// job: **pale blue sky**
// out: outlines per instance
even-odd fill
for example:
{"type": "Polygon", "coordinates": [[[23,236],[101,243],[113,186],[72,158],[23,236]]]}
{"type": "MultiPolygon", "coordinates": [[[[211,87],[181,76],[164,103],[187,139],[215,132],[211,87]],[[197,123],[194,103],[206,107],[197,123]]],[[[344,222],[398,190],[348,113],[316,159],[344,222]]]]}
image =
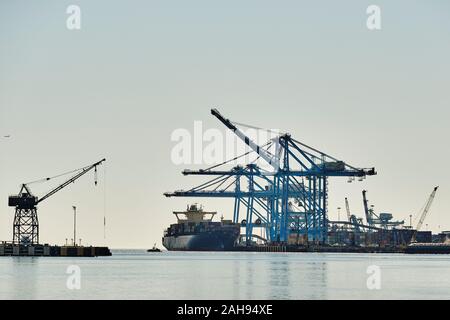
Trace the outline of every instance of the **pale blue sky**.
{"type": "MultiPolygon", "coordinates": [[[[407,219],[410,213],[416,214],[435,185],[441,186],[427,222],[434,231],[450,229],[450,173],[446,169],[449,152],[450,6],[448,1],[97,1],[1,1],[0,6],[0,135],[11,134],[12,138],[0,141],[0,239],[11,240],[13,210],[7,206],[7,195],[18,191],[20,183],[74,169],[106,157],[107,244],[113,247],[147,247],[160,240],[164,228],[175,220],[170,211],[184,208],[189,199],[165,199],[161,193],[194,185],[198,179],[184,177],[179,173],[184,167],[170,163],[171,133],[176,128],[192,129],[194,120],[203,120],[205,127],[222,127],[209,113],[209,108],[216,106],[228,117],[237,121],[290,132],[296,138],[358,166],[375,166],[380,174],[361,183],[347,184],[345,179],[330,181],[330,217],[336,217],[336,206],[344,207],[344,197],[348,195],[353,212],[362,217],[361,189],[369,189],[369,199],[378,211],[391,212],[399,219],[407,219]],[[382,31],[370,31],[365,27],[366,7],[376,3],[382,8],[382,31]],[[82,30],[66,30],[66,9],[69,4],[78,4],[82,11],[82,30]]],[[[79,234],[87,243],[103,243],[103,181],[95,190],[91,174],[40,205],[41,242],[62,243],[71,235],[72,203],[79,206],[79,234]]],[[[207,208],[231,218],[232,201],[207,199],[203,203],[207,208]]]]}

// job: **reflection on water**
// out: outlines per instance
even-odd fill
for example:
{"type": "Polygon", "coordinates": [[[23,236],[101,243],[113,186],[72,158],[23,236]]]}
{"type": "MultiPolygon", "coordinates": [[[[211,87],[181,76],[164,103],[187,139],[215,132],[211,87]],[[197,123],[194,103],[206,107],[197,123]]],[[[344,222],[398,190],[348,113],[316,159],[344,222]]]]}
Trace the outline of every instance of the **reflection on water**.
{"type": "Polygon", "coordinates": [[[232,266],[232,273],[234,276],[232,280],[233,285],[232,288],[232,295],[231,299],[239,299],[242,286],[240,284],[242,280],[241,271],[240,273],[241,265],[241,260],[237,259],[233,261],[232,266]]]}
{"type": "Polygon", "coordinates": [[[34,257],[11,257],[11,262],[7,268],[6,272],[10,281],[8,281],[4,284],[8,287],[7,292],[11,293],[13,299],[32,299],[36,297],[38,283],[38,258],[34,257]]]}
{"type": "Polygon", "coordinates": [[[269,288],[270,296],[274,299],[290,299],[289,288],[289,276],[290,278],[289,262],[284,259],[280,261],[274,260],[269,260],[269,266],[268,270],[269,288]]]}
{"type": "Polygon", "coordinates": [[[167,252],[150,254],[143,251],[115,251],[113,257],[89,258],[52,258],[4,257],[0,258],[0,299],[219,299],[395,299],[450,299],[450,256],[444,256],[365,254],[273,253],[259,253],[167,252]],[[66,270],[69,265],[78,265],[82,272],[81,290],[70,290],[66,287],[67,277],[66,270]],[[371,265],[378,265],[381,270],[381,290],[369,290],[366,285],[367,277],[367,267],[371,265]]]}

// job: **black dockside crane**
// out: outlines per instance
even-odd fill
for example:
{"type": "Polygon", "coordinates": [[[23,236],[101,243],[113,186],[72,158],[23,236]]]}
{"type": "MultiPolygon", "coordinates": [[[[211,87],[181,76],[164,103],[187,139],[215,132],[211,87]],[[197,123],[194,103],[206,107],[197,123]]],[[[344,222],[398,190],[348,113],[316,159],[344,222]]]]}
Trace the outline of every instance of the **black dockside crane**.
{"type": "Polygon", "coordinates": [[[22,184],[18,195],[9,196],[8,201],[8,205],[11,207],[15,207],[15,215],[13,225],[13,243],[16,244],[28,245],[33,244],[39,244],[39,226],[37,212],[37,205],[50,197],[78,179],[93,169],[95,170],[95,185],[97,185],[97,166],[101,165],[106,159],[103,159],[93,164],[70,172],[69,173],[76,173],[71,178],[58,186],[40,198],[33,195],[29,187],[30,184],[38,182],[44,182],[68,173],[63,174],[50,178],[46,178],[36,181],[22,184]]]}

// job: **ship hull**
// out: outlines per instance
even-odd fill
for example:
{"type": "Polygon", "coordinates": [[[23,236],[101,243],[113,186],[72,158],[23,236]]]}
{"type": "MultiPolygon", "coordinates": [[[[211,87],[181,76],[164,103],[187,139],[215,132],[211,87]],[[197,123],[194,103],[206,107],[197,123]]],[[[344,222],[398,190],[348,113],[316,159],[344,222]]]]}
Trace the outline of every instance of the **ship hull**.
{"type": "Polygon", "coordinates": [[[212,232],[207,232],[192,234],[178,235],[164,236],[162,241],[165,248],[170,251],[228,251],[233,249],[238,238],[239,234],[235,232],[214,231],[212,232]]]}
{"type": "Polygon", "coordinates": [[[412,254],[450,254],[450,245],[446,244],[423,243],[417,243],[419,244],[411,245],[407,246],[405,253],[412,254]]]}

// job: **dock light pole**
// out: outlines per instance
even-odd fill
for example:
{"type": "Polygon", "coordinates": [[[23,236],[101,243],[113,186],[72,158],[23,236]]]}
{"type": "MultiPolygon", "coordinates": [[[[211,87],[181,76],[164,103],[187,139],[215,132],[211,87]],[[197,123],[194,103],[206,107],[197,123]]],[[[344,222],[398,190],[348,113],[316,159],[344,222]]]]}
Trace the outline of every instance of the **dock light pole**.
{"type": "Polygon", "coordinates": [[[72,206],[74,213],[74,230],[73,245],[76,246],[76,206],[72,206]]]}
{"type": "Polygon", "coordinates": [[[308,219],[307,212],[304,213],[305,217],[305,221],[306,237],[306,247],[309,247],[309,236],[308,232],[309,234],[308,225],[308,219]]]}
{"type": "Polygon", "coordinates": [[[340,221],[340,213],[341,207],[337,207],[338,213],[338,221],[340,221]]]}

